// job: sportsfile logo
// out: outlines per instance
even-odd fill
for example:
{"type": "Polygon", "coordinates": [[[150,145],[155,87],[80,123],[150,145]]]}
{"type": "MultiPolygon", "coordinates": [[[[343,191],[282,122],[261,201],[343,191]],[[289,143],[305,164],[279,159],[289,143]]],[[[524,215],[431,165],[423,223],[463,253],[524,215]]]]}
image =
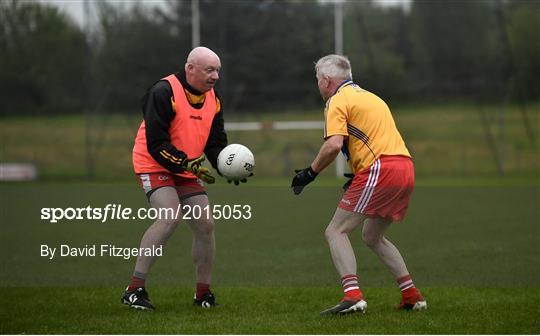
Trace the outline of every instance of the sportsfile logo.
{"type": "Polygon", "coordinates": [[[119,204],[108,204],[104,207],[92,207],[89,205],[84,207],[52,208],[47,207],[41,209],[41,219],[48,221],[51,223],[56,223],[60,220],[81,220],[85,219],[94,220],[99,220],[103,223],[110,219],[124,220],[131,219],[136,219],[136,217],[132,216],[132,209],[130,208],[123,207],[119,204]]]}
{"type": "Polygon", "coordinates": [[[121,204],[108,204],[104,207],[92,207],[89,205],[85,207],[78,207],[58,208],[46,207],[41,209],[41,219],[53,223],[57,223],[64,220],[97,220],[103,223],[109,220],[127,220],[188,219],[212,219],[217,220],[222,219],[229,220],[231,219],[238,220],[242,219],[247,220],[252,218],[252,209],[250,205],[246,205],[236,204],[232,205],[224,204],[226,205],[217,204],[204,206],[179,204],[176,208],[140,208],[135,211],[131,208],[122,206],[121,204]]]}

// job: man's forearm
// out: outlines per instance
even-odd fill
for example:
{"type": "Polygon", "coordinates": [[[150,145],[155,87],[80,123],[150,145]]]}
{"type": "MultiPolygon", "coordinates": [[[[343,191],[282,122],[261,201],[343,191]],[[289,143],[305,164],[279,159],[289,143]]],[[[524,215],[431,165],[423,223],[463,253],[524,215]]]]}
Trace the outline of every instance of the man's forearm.
{"type": "Polygon", "coordinates": [[[320,172],[333,162],[341,150],[343,143],[343,136],[336,135],[328,138],[322,146],[317,156],[313,162],[312,161],[311,167],[316,173],[320,172]]]}

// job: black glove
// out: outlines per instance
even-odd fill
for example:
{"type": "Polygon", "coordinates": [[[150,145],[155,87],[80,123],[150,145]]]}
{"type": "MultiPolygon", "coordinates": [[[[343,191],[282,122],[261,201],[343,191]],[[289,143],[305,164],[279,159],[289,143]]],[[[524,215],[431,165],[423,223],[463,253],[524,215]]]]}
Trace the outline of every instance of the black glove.
{"type": "Polygon", "coordinates": [[[310,183],[317,177],[318,173],[314,172],[311,166],[302,170],[295,170],[296,175],[294,176],[292,181],[291,186],[295,195],[299,195],[302,191],[305,186],[310,183]]]}
{"type": "MultiPolygon", "coordinates": [[[[235,182],[233,183],[237,186],[241,183],[245,183],[247,182],[247,178],[246,178],[239,180],[233,180],[226,177],[218,170],[220,169],[216,169],[218,174],[219,175],[226,178],[228,183],[230,183],[235,182]]],[[[251,173],[248,177],[251,177],[255,174],[251,173]]]]}
{"type": "Polygon", "coordinates": [[[350,179],[343,185],[343,190],[346,191],[347,191],[353,180],[355,176],[354,174],[350,173],[345,173],[344,176],[345,177],[350,179]]]}
{"type": "MultiPolygon", "coordinates": [[[[245,183],[247,182],[247,178],[244,178],[240,180],[235,180],[227,179],[227,182],[230,183],[234,182],[234,183],[237,187],[240,183],[245,183]]],[[[252,173],[247,177],[252,177],[253,175],[253,173],[252,173]]]]}

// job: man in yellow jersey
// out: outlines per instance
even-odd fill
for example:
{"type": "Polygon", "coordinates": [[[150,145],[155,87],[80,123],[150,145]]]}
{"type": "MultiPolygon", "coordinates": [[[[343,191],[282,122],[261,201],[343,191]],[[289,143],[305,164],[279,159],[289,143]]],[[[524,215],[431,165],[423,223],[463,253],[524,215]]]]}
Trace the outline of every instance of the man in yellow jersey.
{"type": "MultiPolygon", "coordinates": [[[[143,99],[143,120],[136,137],[133,152],[133,166],[142,187],[152,207],[158,209],[171,209],[176,212],[181,203],[181,212],[192,213],[189,208],[198,207],[204,209],[209,203],[203,182],[214,183],[214,178],[208,168],[201,166],[205,154],[212,166],[216,169],[218,153],[227,145],[221,101],[215,92],[214,87],[219,78],[221,63],[217,54],[205,47],[197,47],[192,50],[188,56],[183,70],[157,81],[147,92],[143,99]]],[[[192,255],[196,270],[196,291],[193,304],[207,308],[215,305],[215,297],[210,288],[212,267],[215,253],[214,222],[210,215],[188,219],[187,223],[193,234],[192,255]]],[[[122,302],[136,309],[153,310],[154,306],[150,301],[145,285],[146,277],[159,255],[139,255],[129,284],[121,298],[122,302]]],[[[140,247],[146,249],[157,248],[165,245],[179,224],[180,218],[165,217],[156,220],[143,235],[140,247]]]]}
{"type": "Polygon", "coordinates": [[[356,259],[348,234],[362,224],[362,239],[389,269],[396,280],[403,296],[396,308],[419,310],[427,308],[427,304],[420,292],[415,286],[399,251],[384,235],[392,222],[401,220],[405,215],[414,185],[414,169],[411,157],[397,128],[390,111],[385,102],[375,95],[363,89],[353,82],[350,62],[346,57],[338,55],[329,55],[320,59],[315,65],[316,75],[321,96],[326,101],[325,116],[324,142],[317,156],[308,168],[297,170],[291,184],[294,194],[299,195],[305,186],[314,180],[318,174],[330,164],[341,150],[347,158],[354,177],[344,186],[345,192],[334,215],[325,232],[326,239],[329,245],[333,261],[340,276],[344,295],[339,304],[321,312],[321,315],[364,312],[368,306],[358,283],[356,259]]]}

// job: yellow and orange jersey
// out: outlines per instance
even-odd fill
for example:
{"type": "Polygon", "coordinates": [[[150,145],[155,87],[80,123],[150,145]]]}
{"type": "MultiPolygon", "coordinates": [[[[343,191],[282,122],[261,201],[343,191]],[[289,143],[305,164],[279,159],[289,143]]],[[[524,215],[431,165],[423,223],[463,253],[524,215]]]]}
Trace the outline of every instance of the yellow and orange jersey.
{"type": "Polygon", "coordinates": [[[396,126],[389,108],[383,100],[374,94],[363,89],[351,81],[344,81],[332,97],[327,100],[325,111],[325,120],[324,139],[336,135],[342,135],[347,137],[344,143],[343,152],[347,156],[352,172],[356,173],[368,167],[382,155],[399,155],[409,157],[411,156],[396,126]]]}

